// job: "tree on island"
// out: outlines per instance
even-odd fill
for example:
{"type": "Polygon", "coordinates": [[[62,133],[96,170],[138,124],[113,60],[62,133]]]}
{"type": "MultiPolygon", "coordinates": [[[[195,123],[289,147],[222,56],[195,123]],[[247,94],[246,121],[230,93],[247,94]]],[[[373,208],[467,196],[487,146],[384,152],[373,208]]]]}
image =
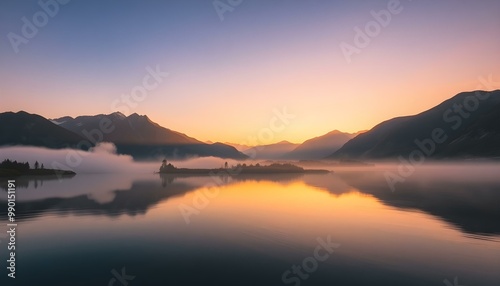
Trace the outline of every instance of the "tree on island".
{"type": "Polygon", "coordinates": [[[162,162],[162,164],[159,170],[161,172],[165,171],[167,166],[167,161],[165,158],[162,162]]]}
{"type": "Polygon", "coordinates": [[[71,176],[76,174],[75,172],[67,170],[51,169],[45,169],[45,166],[36,161],[34,165],[34,169],[30,169],[30,164],[27,162],[23,162],[11,161],[10,159],[6,159],[0,163],[0,177],[10,176],[29,175],[35,175],[48,176],[52,175],[61,176],[71,176]]]}
{"type": "Polygon", "coordinates": [[[23,163],[23,162],[12,161],[8,159],[5,159],[4,161],[0,163],[0,168],[3,169],[9,169],[22,171],[31,169],[28,162],[23,163]]]}
{"type": "Polygon", "coordinates": [[[177,169],[170,163],[167,164],[167,160],[165,158],[162,162],[162,164],[159,170],[160,173],[164,173],[168,171],[169,170],[177,169]]]}

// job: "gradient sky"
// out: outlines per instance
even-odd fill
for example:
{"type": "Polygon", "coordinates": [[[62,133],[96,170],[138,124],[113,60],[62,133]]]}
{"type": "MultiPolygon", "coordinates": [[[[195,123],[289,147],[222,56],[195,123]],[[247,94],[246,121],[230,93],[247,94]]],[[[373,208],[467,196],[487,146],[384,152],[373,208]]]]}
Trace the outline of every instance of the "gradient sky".
{"type": "Polygon", "coordinates": [[[500,1],[430,0],[401,0],[402,12],[393,16],[389,25],[364,48],[347,63],[339,46],[343,42],[353,44],[355,26],[363,27],[373,18],[370,12],[387,8],[388,0],[341,1],[323,0],[245,0],[220,20],[210,0],[158,1],[73,1],[60,7],[60,11],[27,43],[19,45],[19,53],[15,53],[7,36],[11,32],[21,35],[22,17],[30,19],[41,9],[37,1],[2,0],[0,4],[0,98],[0,112],[26,110],[50,118],[114,112],[111,103],[142,83],[142,78],[147,74],[146,67],[159,67],[170,75],[129,113],[147,114],[153,121],[201,140],[243,143],[267,127],[274,114],[272,110],[286,108],[296,116],[283,131],[274,134],[270,142],[285,140],[300,142],[336,129],[349,132],[369,129],[380,122],[397,116],[415,114],[434,106],[461,91],[475,90],[479,86],[478,77],[491,75],[500,80],[500,1]]]}

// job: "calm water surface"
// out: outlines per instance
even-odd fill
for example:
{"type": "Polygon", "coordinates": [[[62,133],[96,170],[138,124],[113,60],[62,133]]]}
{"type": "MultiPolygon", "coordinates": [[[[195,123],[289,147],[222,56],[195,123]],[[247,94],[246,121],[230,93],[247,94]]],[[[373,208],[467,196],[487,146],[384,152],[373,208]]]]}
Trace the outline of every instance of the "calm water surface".
{"type": "MultiPolygon", "coordinates": [[[[7,255],[5,238],[0,236],[1,272],[1,285],[309,285],[453,285],[456,276],[460,286],[500,285],[500,181],[478,181],[439,179],[410,181],[400,185],[394,193],[390,191],[383,176],[379,173],[356,171],[322,175],[240,176],[236,178],[185,177],[163,177],[156,175],[80,175],[64,180],[18,180],[17,218],[19,223],[17,237],[17,268],[15,280],[6,278],[5,262],[7,255]],[[315,250],[328,240],[337,246],[332,253],[321,249],[322,261],[313,260],[315,250]],[[123,283],[114,280],[113,270],[131,276],[123,283]],[[302,267],[299,274],[293,274],[293,265],[302,267]],[[216,188],[210,186],[215,182],[223,184],[216,188]]],[[[2,200],[0,227],[5,234],[6,190],[0,189],[2,200]]]]}

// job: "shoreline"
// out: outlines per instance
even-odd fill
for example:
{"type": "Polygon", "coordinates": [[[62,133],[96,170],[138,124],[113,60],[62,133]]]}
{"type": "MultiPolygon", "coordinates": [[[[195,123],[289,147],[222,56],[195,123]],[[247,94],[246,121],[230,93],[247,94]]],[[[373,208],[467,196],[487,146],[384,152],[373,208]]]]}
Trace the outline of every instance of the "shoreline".
{"type": "Polygon", "coordinates": [[[159,172],[155,172],[156,174],[173,175],[226,175],[230,176],[243,175],[263,175],[286,174],[321,174],[332,173],[333,171],[326,170],[320,169],[298,170],[268,170],[264,169],[260,170],[246,170],[244,169],[240,170],[219,168],[215,169],[195,169],[182,168],[178,169],[159,172]]]}

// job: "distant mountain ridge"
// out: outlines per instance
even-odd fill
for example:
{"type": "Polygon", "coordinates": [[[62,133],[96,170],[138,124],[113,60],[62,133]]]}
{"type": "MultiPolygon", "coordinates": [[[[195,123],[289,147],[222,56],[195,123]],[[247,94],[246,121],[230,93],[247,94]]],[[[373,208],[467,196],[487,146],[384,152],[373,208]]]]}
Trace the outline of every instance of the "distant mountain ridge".
{"type": "Polygon", "coordinates": [[[251,147],[237,144],[231,144],[240,150],[251,158],[257,159],[280,160],[317,160],[322,159],[336,151],[352,138],[361,133],[347,133],[336,130],[334,130],[326,134],[307,140],[300,144],[283,141],[274,144],[260,145],[251,147]]]}
{"type": "Polygon", "coordinates": [[[326,134],[307,140],[285,155],[283,159],[306,160],[313,160],[322,159],[336,151],[342,147],[346,143],[360,133],[345,133],[338,130],[334,130],[326,134]]]}
{"type": "Polygon", "coordinates": [[[83,147],[84,150],[86,146],[77,146],[85,138],[54,124],[50,121],[41,116],[35,114],[31,114],[23,111],[16,112],[18,113],[10,112],[0,113],[0,146],[28,145],[32,146],[54,148],[64,148],[68,147],[72,148],[83,147]]]}
{"type": "Polygon", "coordinates": [[[143,159],[176,158],[181,159],[199,156],[205,157],[210,156],[235,159],[247,159],[246,155],[238,151],[234,147],[219,143],[207,144],[181,133],[163,127],[153,122],[146,116],[141,116],[137,114],[133,114],[127,117],[120,113],[114,113],[107,115],[102,114],[93,116],[81,116],[74,118],[67,116],[51,120],[38,115],[21,111],[16,113],[10,112],[0,113],[0,146],[10,146],[19,145],[43,147],[56,149],[65,148],[72,148],[87,149],[99,142],[111,142],[117,145],[117,153],[130,155],[137,159],[143,159]]]}
{"type": "Polygon", "coordinates": [[[369,131],[359,135],[348,142],[342,148],[326,158],[331,159],[394,159],[400,156],[407,158],[414,152],[422,152],[428,157],[439,159],[446,158],[493,157],[500,156],[500,90],[489,92],[483,91],[467,92],[461,93],[428,110],[416,115],[396,118],[381,123],[369,131]],[[442,143],[438,142],[434,138],[441,140],[446,138],[442,143]]]}
{"type": "Polygon", "coordinates": [[[107,115],[103,114],[92,116],[80,116],[73,118],[68,116],[51,120],[60,126],[80,135],[84,136],[84,131],[97,130],[103,129],[101,125],[103,121],[110,122],[112,131],[108,133],[103,132],[103,141],[110,142],[117,144],[204,144],[204,143],[179,132],[173,131],[163,127],[152,121],[145,115],[139,115],[136,113],[126,116],[118,112],[107,115]]]}
{"type": "Polygon", "coordinates": [[[38,115],[22,111],[0,113],[0,146],[26,145],[53,148],[74,148],[87,149],[94,144],[80,144],[85,141],[93,143],[104,141],[115,143],[118,153],[131,155],[136,159],[182,158],[201,156],[210,156],[237,159],[286,159],[301,160],[334,159],[373,160],[396,159],[400,156],[406,158],[418,151],[433,159],[496,158],[500,158],[500,90],[490,92],[481,91],[461,93],[428,110],[416,115],[394,118],[381,123],[368,131],[351,134],[334,130],[324,135],[307,140],[301,144],[296,144],[286,141],[249,148],[243,145],[236,145],[245,152],[238,151],[235,147],[222,143],[207,144],[185,134],[162,127],[143,115],[134,114],[126,116],[118,112],[106,115],[80,116],[74,118],[67,116],[50,120],[38,115]]]}
{"type": "Polygon", "coordinates": [[[291,143],[287,141],[280,141],[280,142],[272,144],[265,145],[261,145],[249,148],[248,148],[242,152],[247,155],[253,159],[283,159],[288,153],[296,148],[300,144],[291,143]]]}
{"type": "Polygon", "coordinates": [[[207,144],[182,133],[165,128],[150,120],[148,116],[135,113],[128,116],[117,112],[107,115],[103,114],[92,116],[65,117],[53,119],[53,122],[84,137],[89,137],[90,130],[102,130],[103,122],[107,122],[112,132],[102,132],[102,141],[111,142],[115,144],[119,153],[132,155],[136,159],[159,159],[164,157],[181,159],[198,156],[206,157],[207,156],[236,159],[245,159],[248,157],[233,147],[220,143],[207,144]]]}

